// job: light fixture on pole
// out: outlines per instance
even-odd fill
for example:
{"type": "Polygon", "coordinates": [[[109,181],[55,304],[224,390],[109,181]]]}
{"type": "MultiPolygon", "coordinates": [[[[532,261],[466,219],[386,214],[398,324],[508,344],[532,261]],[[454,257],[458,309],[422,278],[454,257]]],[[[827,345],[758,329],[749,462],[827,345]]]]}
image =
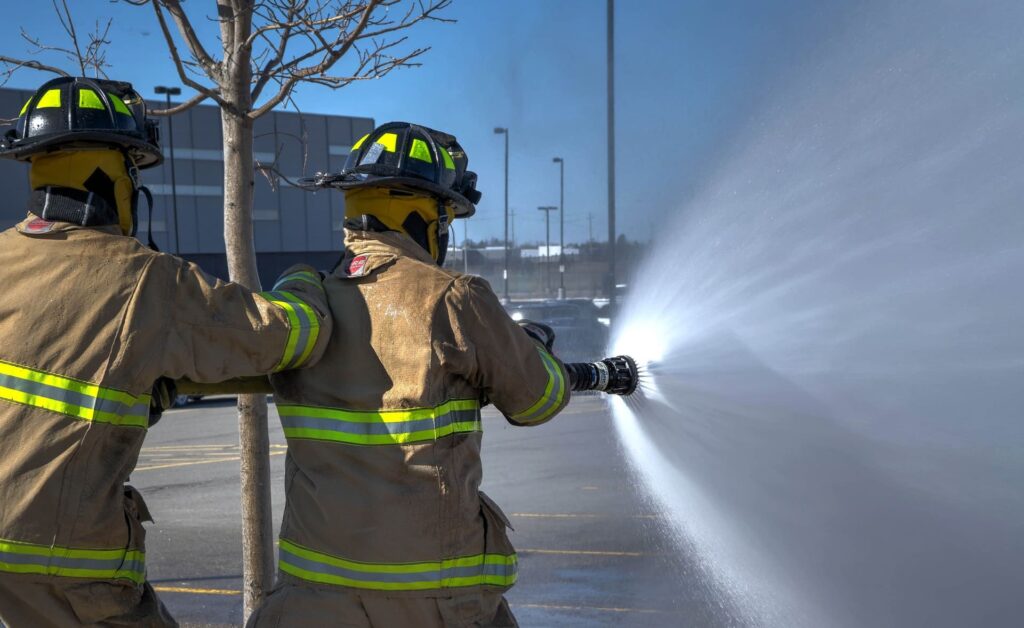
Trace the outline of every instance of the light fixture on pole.
{"type": "MultiPolygon", "coordinates": [[[[167,115],[170,156],[171,189],[174,231],[175,247],[175,253],[179,255],[181,251],[179,238],[178,219],[178,212],[176,192],[175,160],[174,151],[173,115],[167,115]]],[[[181,95],[181,91],[180,87],[162,86],[156,86],[154,90],[156,94],[162,94],[166,96],[166,106],[169,110],[171,106],[171,96],[181,95]]]]}
{"type": "Polygon", "coordinates": [[[560,246],[559,257],[559,282],[558,299],[565,299],[565,290],[564,277],[565,271],[564,246],[564,160],[560,157],[553,157],[553,163],[559,164],[560,172],[560,190],[559,219],[559,242],[560,246]]]}
{"type": "Polygon", "coordinates": [[[607,0],[607,34],[606,50],[607,57],[607,134],[608,150],[607,154],[608,210],[608,258],[609,262],[608,277],[608,293],[611,316],[615,315],[616,289],[616,221],[615,198],[615,118],[614,97],[615,93],[614,84],[614,0],[607,0]]]}
{"type": "Polygon", "coordinates": [[[505,141],[504,166],[504,267],[503,271],[504,291],[504,299],[505,303],[509,303],[509,211],[508,198],[509,188],[508,184],[509,176],[509,129],[502,127],[494,127],[494,133],[504,135],[505,141]]]}
{"type": "Polygon", "coordinates": [[[545,212],[546,239],[544,262],[545,286],[545,297],[550,293],[550,275],[549,271],[550,267],[550,212],[558,210],[558,206],[540,206],[537,210],[545,212]]]}

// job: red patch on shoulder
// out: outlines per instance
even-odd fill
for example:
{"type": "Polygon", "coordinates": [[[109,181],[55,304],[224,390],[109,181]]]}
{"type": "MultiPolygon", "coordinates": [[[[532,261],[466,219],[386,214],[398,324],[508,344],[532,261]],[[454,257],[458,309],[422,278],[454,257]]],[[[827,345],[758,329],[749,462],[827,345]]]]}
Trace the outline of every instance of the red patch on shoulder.
{"type": "Polygon", "coordinates": [[[359,277],[364,274],[366,263],[368,259],[368,255],[359,255],[351,260],[349,264],[347,274],[351,277],[359,277]]]}
{"type": "Polygon", "coordinates": [[[20,226],[20,231],[27,234],[44,234],[49,232],[54,228],[54,223],[40,218],[36,218],[20,226]]]}

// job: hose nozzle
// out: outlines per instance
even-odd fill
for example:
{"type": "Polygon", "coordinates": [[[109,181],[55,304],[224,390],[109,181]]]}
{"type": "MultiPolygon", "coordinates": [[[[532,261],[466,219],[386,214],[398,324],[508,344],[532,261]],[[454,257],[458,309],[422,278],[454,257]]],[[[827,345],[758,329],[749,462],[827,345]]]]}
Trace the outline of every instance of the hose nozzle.
{"type": "Polygon", "coordinates": [[[610,394],[626,396],[630,395],[635,391],[638,384],[638,369],[635,361],[630,356],[617,356],[590,363],[565,363],[570,382],[570,386],[573,391],[597,390],[610,394]]]}

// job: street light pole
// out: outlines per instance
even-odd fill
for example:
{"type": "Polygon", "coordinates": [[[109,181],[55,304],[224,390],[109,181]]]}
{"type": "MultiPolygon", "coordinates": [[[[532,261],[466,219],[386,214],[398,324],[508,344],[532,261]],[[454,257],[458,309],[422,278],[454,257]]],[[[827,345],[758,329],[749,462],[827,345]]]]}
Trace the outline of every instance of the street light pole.
{"type": "MultiPolygon", "coordinates": [[[[608,151],[607,156],[608,178],[608,216],[609,270],[608,285],[609,295],[609,304],[614,307],[616,299],[616,235],[615,212],[615,134],[614,101],[614,0],[607,0],[607,133],[608,151]]],[[[610,310],[614,316],[614,308],[610,310]]]]}
{"type": "MultiPolygon", "coordinates": [[[[173,119],[173,115],[167,115],[170,153],[170,161],[172,204],[175,245],[175,253],[179,255],[181,251],[180,246],[178,220],[178,212],[176,192],[175,159],[174,152],[173,119]]],[[[171,95],[181,95],[181,90],[179,87],[155,86],[155,94],[164,94],[166,97],[166,106],[169,110],[171,106],[171,95]]]]}
{"type": "Polygon", "coordinates": [[[504,135],[505,142],[504,163],[504,267],[503,271],[504,293],[504,299],[505,303],[509,303],[509,205],[508,201],[509,195],[509,129],[502,127],[495,127],[493,133],[504,135]]]}
{"type": "Polygon", "coordinates": [[[550,267],[550,212],[560,209],[555,206],[540,206],[537,210],[545,212],[546,243],[545,250],[544,266],[545,280],[545,296],[548,296],[550,292],[550,275],[549,271],[550,267]]]}
{"type": "Polygon", "coordinates": [[[564,244],[564,160],[560,157],[554,157],[553,162],[559,164],[560,170],[560,197],[559,214],[560,218],[559,233],[560,252],[559,253],[559,284],[558,299],[565,299],[565,292],[564,275],[565,271],[564,244]]]}

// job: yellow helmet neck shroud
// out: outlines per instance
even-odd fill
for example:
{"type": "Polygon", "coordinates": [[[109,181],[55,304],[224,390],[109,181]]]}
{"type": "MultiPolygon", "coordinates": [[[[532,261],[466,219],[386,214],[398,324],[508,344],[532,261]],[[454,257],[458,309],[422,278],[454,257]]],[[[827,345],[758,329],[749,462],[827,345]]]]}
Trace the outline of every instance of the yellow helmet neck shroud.
{"type": "Polygon", "coordinates": [[[388,229],[406,234],[428,251],[432,258],[439,264],[443,263],[448,244],[448,226],[454,217],[454,210],[450,204],[442,204],[434,197],[393,189],[368,187],[345,190],[345,218],[350,219],[361,219],[365,214],[374,217],[388,229]],[[444,220],[441,220],[440,210],[445,212],[444,220]]]}
{"type": "Polygon", "coordinates": [[[123,235],[132,235],[134,230],[134,215],[133,208],[136,196],[136,185],[128,170],[126,158],[121,151],[114,149],[86,149],[40,154],[31,158],[30,179],[31,190],[39,190],[49,187],[66,188],[93,193],[101,197],[110,205],[116,208],[118,224],[123,235]]]}

